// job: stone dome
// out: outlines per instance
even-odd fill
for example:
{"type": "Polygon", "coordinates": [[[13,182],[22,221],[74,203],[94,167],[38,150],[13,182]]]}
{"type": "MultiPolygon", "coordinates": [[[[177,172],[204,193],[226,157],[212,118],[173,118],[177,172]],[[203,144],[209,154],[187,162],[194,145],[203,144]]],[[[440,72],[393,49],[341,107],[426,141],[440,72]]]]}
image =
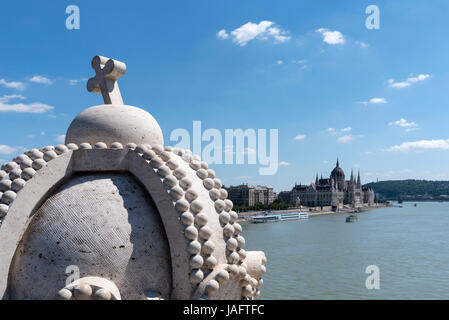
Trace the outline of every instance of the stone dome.
{"type": "Polygon", "coordinates": [[[343,177],[345,176],[344,171],[339,167],[335,167],[337,168],[334,168],[331,174],[331,177],[343,177]]]}
{"type": "Polygon", "coordinates": [[[66,144],[72,143],[79,144],[87,142],[93,145],[98,142],[103,142],[108,145],[118,142],[125,146],[129,143],[156,145],[164,145],[163,135],[160,126],[152,115],[144,110],[136,107],[124,105],[100,105],[91,107],[81,112],[72,122],[66,134],[66,144]]]}
{"type": "Polygon", "coordinates": [[[331,178],[333,178],[337,180],[341,180],[338,178],[343,178],[344,180],[345,175],[343,170],[339,165],[339,163],[337,159],[336,167],[332,170],[331,174],[331,178]]]}

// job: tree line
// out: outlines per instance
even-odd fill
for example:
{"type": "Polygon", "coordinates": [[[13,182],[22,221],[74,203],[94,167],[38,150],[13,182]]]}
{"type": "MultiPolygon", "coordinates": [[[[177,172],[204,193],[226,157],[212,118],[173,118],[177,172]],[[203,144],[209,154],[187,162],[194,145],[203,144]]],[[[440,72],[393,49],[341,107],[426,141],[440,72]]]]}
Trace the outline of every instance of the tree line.
{"type": "Polygon", "coordinates": [[[276,199],[273,203],[269,204],[256,203],[255,205],[251,206],[247,206],[243,205],[239,206],[234,205],[233,210],[237,212],[257,211],[272,210],[283,210],[291,208],[292,206],[291,204],[283,202],[282,200],[276,199]]]}
{"type": "Polygon", "coordinates": [[[408,180],[394,180],[375,182],[366,184],[363,186],[373,189],[376,194],[381,199],[393,200],[410,198],[413,199],[421,199],[425,200],[428,199],[449,200],[449,181],[416,180],[410,179],[408,180]]]}

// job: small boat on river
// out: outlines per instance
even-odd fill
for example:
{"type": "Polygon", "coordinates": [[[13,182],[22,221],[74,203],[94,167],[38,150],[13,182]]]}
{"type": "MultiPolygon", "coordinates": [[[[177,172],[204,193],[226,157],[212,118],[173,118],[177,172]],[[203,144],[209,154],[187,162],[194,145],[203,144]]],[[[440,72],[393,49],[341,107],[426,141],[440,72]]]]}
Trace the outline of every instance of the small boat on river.
{"type": "Polygon", "coordinates": [[[346,218],[346,222],[357,222],[358,220],[358,219],[357,215],[353,214],[352,214],[347,217],[346,218]]]}

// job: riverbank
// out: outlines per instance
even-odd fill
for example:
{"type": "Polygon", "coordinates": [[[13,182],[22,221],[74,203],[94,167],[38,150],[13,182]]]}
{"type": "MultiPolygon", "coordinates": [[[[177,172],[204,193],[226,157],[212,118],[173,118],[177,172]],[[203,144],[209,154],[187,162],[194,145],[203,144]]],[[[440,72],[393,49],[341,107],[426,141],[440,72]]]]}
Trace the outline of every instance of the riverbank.
{"type": "MultiPolygon", "coordinates": [[[[357,211],[353,208],[342,208],[337,211],[333,211],[327,207],[322,209],[314,207],[296,207],[298,208],[293,208],[282,210],[271,210],[272,213],[277,214],[282,213],[297,212],[299,211],[304,212],[308,212],[310,217],[322,215],[339,214],[344,214],[353,213],[357,211]]],[[[242,212],[238,213],[238,221],[249,221],[252,216],[263,214],[267,212],[265,209],[260,211],[252,211],[242,212]]],[[[358,208],[359,211],[366,211],[374,209],[385,208],[391,205],[380,204],[371,206],[361,207],[358,208]]]]}

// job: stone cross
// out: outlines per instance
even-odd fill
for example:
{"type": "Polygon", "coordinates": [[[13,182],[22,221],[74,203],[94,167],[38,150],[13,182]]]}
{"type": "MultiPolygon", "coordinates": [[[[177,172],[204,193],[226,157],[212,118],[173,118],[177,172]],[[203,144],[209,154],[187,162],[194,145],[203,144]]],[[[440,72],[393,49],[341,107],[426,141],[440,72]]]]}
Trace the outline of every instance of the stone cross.
{"type": "Polygon", "coordinates": [[[88,80],[87,85],[88,92],[101,93],[105,104],[123,105],[123,101],[121,95],[118,84],[117,79],[123,76],[126,71],[126,64],[122,62],[101,56],[95,56],[93,59],[91,64],[96,73],[96,75],[88,80]]]}

